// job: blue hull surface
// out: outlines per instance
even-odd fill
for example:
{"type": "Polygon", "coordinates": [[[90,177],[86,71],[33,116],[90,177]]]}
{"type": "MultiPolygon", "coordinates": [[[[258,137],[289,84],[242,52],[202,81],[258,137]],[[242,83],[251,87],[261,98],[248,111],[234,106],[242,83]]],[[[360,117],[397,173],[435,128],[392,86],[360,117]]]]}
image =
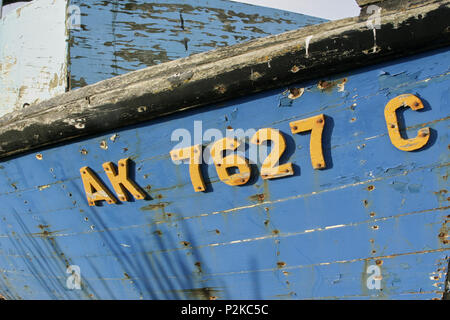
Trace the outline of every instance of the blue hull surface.
{"type": "Polygon", "coordinates": [[[0,294],[9,299],[423,299],[442,298],[449,253],[448,237],[449,205],[447,176],[449,158],[448,115],[450,95],[449,50],[445,48],[348,72],[329,79],[319,79],[171,115],[139,125],[39,150],[2,161],[0,169],[0,294]],[[214,129],[224,135],[228,130],[276,128],[284,135],[287,147],[280,163],[293,163],[294,175],[265,181],[260,176],[261,162],[253,163],[250,181],[243,186],[230,186],[220,181],[214,164],[201,164],[206,192],[194,192],[187,164],[175,165],[169,154],[180,141],[171,138],[174,132],[189,132],[193,140],[186,145],[207,144],[207,130],[214,129]],[[96,206],[89,206],[80,173],[81,167],[89,167],[115,196],[114,189],[101,165],[107,162],[117,163],[124,158],[131,158],[130,178],[148,194],[146,200],[119,201],[116,205],[98,201],[96,206]],[[424,110],[416,111],[406,108],[398,113],[404,137],[415,138],[419,129],[430,127],[430,139],[424,148],[411,152],[401,151],[393,145],[388,134],[384,112],[387,102],[402,94],[414,94],[424,103],[424,110]],[[323,146],[326,169],[314,170],[310,159],[310,134],[291,134],[290,122],[325,114],[323,146]]]}

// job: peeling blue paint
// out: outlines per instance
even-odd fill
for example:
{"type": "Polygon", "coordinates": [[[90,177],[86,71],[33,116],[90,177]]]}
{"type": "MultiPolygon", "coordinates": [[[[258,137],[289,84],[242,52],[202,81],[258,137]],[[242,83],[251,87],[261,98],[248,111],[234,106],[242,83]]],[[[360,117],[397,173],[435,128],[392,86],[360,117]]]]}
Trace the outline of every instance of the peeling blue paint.
{"type": "MultiPolygon", "coordinates": [[[[288,108],[279,108],[280,95],[287,87],[161,118],[157,120],[82,140],[40,150],[41,160],[33,152],[1,162],[0,179],[0,294],[10,299],[207,299],[213,296],[222,299],[429,299],[442,297],[449,247],[439,235],[445,230],[449,209],[448,198],[443,190],[448,190],[448,99],[450,76],[447,71],[450,51],[443,49],[339,75],[335,79],[348,78],[345,90],[355,94],[345,95],[338,91],[308,90],[288,108]],[[288,159],[294,164],[295,176],[264,182],[257,172],[251,182],[241,187],[231,187],[219,181],[213,164],[203,168],[209,192],[194,193],[187,165],[175,166],[168,154],[176,144],[170,140],[173,130],[184,128],[194,135],[194,121],[202,121],[203,130],[218,128],[225,134],[224,116],[232,120],[233,129],[278,128],[286,137],[288,159]],[[384,117],[384,107],[389,100],[382,88],[375,88],[382,70],[394,74],[406,70],[417,78],[401,77],[388,88],[392,92],[407,85],[419,93],[429,107],[423,112],[405,111],[406,133],[413,136],[422,125],[430,127],[436,136],[423,150],[408,153],[398,150],[390,142],[384,117]],[[133,159],[133,179],[151,195],[149,200],[88,207],[79,172],[80,167],[90,166],[111,189],[101,164],[126,157],[133,159]],[[310,134],[294,135],[290,133],[289,122],[321,114],[326,114],[328,127],[323,139],[328,169],[312,170],[309,152],[310,134]],[[81,267],[82,290],[69,290],[66,285],[68,264],[81,267]],[[381,290],[367,288],[368,266],[378,265],[382,274],[381,290]],[[99,147],[102,140],[107,141],[108,149],[99,147]]],[[[322,79],[307,83],[297,83],[296,87],[308,88],[322,79]]]]}
{"type": "Polygon", "coordinates": [[[225,0],[197,0],[181,1],[177,0],[127,1],[100,1],[70,0],[71,5],[79,6],[82,14],[80,30],[72,29],[70,35],[70,58],[71,88],[74,89],[122,74],[149,66],[189,56],[198,53],[270,35],[276,34],[327,21],[323,19],[290,12],[225,0]]]}

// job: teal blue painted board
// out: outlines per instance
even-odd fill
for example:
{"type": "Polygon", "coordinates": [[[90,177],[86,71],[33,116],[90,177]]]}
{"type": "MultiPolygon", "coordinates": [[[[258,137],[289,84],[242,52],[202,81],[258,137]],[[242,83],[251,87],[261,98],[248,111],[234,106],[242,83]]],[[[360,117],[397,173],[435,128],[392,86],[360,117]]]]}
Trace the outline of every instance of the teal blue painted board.
{"type": "Polygon", "coordinates": [[[324,19],[290,12],[225,0],[191,0],[187,1],[171,0],[105,1],[86,0],[71,0],[69,4],[79,7],[81,15],[81,27],[70,29],[70,70],[71,82],[70,87],[74,89],[132,71],[157,64],[178,59],[217,48],[232,45],[253,39],[281,33],[310,25],[324,23],[324,19]]]}
{"type": "Polygon", "coordinates": [[[392,299],[429,299],[442,297],[449,253],[448,236],[449,207],[448,188],[449,139],[448,132],[450,89],[450,51],[446,48],[334,76],[330,79],[319,79],[177,114],[118,131],[41,150],[1,162],[0,173],[0,294],[9,299],[392,299]],[[168,154],[178,143],[170,138],[176,129],[186,129],[193,137],[195,121],[201,121],[203,130],[215,129],[225,135],[226,130],[272,128],[279,129],[286,137],[287,149],[281,163],[293,162],[296,175],[264,182],[259,175],[261,163],[253,164],[253,177],[246,185],[235,188],[219,181],[214,165],[202,165],[208,191],[195,193],[190,180],[188,165],[175,165],[168,154]],[[109,189],[113,190],[101,166],[108,161],[116,162],[126,157],[132,158],[131,176],[149,195],[148,199],[110,205],[104,202],[94,207],[88,206],[79,170],[86,165],[94,170],[109,189]],[[423,149],[412,152],[399,151],[389,140],[383,109],[393,97],[408,93],[415,94],[425,103],[425,110],[418,112],[406,109],[401,112],[405,136],[414,137],[421,127],[431,127],[431,139],[423,149]],[[310,135],[290,134],[289,122],[325,113],[324,152],[328,167],[324,170],[312,170],[309,151],[310,135]],[[81,273],[81,290],[67,288],[67,266],[79,266],[81,273]],[[305,88],[302,96],[293,100],[287,98],[287,88],[305,88]],[[320,89],[318,85],[323,80],[343,85],[320,89]]]}

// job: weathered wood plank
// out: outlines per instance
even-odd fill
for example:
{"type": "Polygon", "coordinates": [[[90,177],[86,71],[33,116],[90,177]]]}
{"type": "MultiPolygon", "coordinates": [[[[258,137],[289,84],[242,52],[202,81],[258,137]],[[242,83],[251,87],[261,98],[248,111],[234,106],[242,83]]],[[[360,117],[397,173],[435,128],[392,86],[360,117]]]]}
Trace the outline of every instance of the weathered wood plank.
{"type": "Polygon", "coordinates": [[[0,117],[12,111],[21,111],[25,106],[42,102],[65,92],[67,87],[67,43],[68,35],[66,25],[66,10],[67,0],[41,0],[32,2],[16,9],[0,19],[0,117]]]}
{"type": "Polygon", "coordinates": [[[448,45],[450,38],[448,26],[449,1],[432,1],[404,11],[384,13],[380,30],[369,30],[365,21],[354,18],[304,28],[300,30],[198,55],[131,73],[68,93],[23,111],[9,114],[0,120],[0,156],[4,157],[52,144],[142,122],[179,111],[206,105],[255,92],[334,73],[392,58],[448,45]]]}
{"type": "Polygon", "coordinates": [[[81,27],[72,29],[70,33],[70,60],[71,88],[74,89],[132,71],[157,64],[189,56],[198,53],[266,36],[285,32],[309,25],[322,23],[326,20],[295,13],[224,0],[200,0],[190,1],[168,0],[150,1],[146,0],[130,1],[89,1],[71,0],[70,4],[79,7],[81,14],[81,27]]]}
{"type": "Polygon", "coordinates": [[[3,207],[0,216],[0,269],[7,278],[0,278],[0,293],[10,298],[29,298],[36,297],[85,299],[96,298],[170,299],[177,298],[207,299],[211,297],[252,299],[325,298],[341,299],[442,298],[449,248],[447,238],[448,214],[448,104],[450,76],[448,72],[449,50],[441,49],[333,76],[289,85],[306,89],[300,99],[286,99],[286,87],[219,104],[171,115],[155,121],[38,151],[41,157],[31,153],[2,161],[0,172],[0,201],[3,207]],[[218,180],[214,165],[205,166],[205,176],[210,188],[207,193],[195,193],[192,189],[187,165],[176,166],[167,155],[178,142],[170,139],[173,131],[182,127],[194,135],[194,121],[202,121],[204,131],[215,128],[224,134],[229,126],[235,129],[273,127],[282,131],[288,141],[286,161],[295,164],[296,176],[264,182],[256,171],[254,180],[242,187],[229,187],[218,180]],[[126,157],[133,158],[134,180],[151,195],[149,200],[93,207],[88,206],[78,170],[83,166],[89,166],[110,186],[101,167],[103,162],[119,160],[126,157]],[[417,93],[428,107],[422,112],[404,111],[405,134],[411,138],[424,126],[431,127],[433,137],[427,147],[417,152],[407,153],[393,147],[388,136],[383,111],[386,104],[392,97],[409,92],[417,93]],[[308,150],[310,136],[289,134],[289,122],[323,113],[327,114],[332,126],[324,141],[330,169],[317,171],[312,169],[308,150]],[[85,291],[70,291],[65,288],[67,263],[80,265],[85,291]],[[377,263],[381,259],[382,290],[371,290],[365,285],[368,267],[377,263]],[[321,79],[337,85],[326,90],[317,87],[321,79]],[[108,148],[100,147],[101,141],[106,141],[108,148]]]}

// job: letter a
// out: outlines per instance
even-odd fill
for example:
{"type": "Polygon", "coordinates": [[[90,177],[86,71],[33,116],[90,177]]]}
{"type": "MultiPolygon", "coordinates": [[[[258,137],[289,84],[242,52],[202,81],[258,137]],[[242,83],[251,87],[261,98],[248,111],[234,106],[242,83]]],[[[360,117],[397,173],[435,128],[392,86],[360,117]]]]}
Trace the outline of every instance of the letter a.
{"type": "Polygon", "coordinates": [[[95,206],[97,201],[106,201],[110,204],[117,203],[117,199],[114,196],[89,167],[84,167],[80,169],[81,176],[89,205],[90,206],[95,206]]]}

